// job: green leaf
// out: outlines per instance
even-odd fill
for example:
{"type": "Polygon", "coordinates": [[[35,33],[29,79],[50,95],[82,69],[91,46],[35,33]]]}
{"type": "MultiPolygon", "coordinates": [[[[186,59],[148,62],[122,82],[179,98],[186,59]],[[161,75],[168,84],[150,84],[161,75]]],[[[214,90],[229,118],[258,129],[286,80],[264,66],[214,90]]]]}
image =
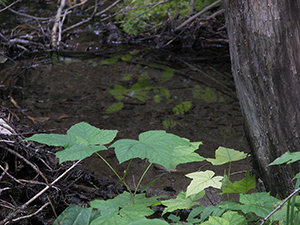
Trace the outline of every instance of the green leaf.
{"type": "Polygon", "coordinates": [[[222,181],[222,194],[227,193],[246,193],[250,190],[255,188],[256,186],[256,178],[255,176],[251,176],[249,169],[245,174],[245,178],[239,181],[236,181],[233,183],[230,181],[227,175],[225,175],[223,180],[222,181]]]}
{"type": "Polygon", "coordinates": [[[224,178],[221,176],[219,176],[213,177],[215,173],[212,171],[208,170],[204,172],[196,172],[188,174],[186,176],[192,179],[193,179],[189,186],[188,185],[187,190],[186,197],[187,197],[191,195],[196,194],[209,187],[213,187],[219,189],[221,188],[222,184],[221,180],[224,178]]]}
{"type": "Polygon", "coordinates": [[[225,219],[220,217],[210,216],[208,221],[207,221],[203,223],[200,224],[203,225],[233,225],[231,224],[230,224],[228,220],[225,219]]]}
{"type": "Polygon", "coordinates": [[[105,110],[105,113],[108,114],[114,113],[119,111],[123,108],[124,104],[123,102],[119,102],[115,103],[105,110]]]}
{"type": "Polygon", "coordinates": [[[115,85],[113,89],[109,89],[108,92],[113,95],[116,100],[120,100],[124,98],[124,94],[125,95],[129,94],[130,90],[129,90],[125,87],[121,85],[115,85]]]}
{"type": "Polygon", "coordinates": [[[222,216],[222,218],[223,218],[230,222],[228,223],[231,225],[235,224],[236,225],[246,225],[248,224],[246,218],[242,215],[237,212],[231,211],[227,211],[229,212],[225,212],[222,216]]]}
{"type": "Polygon", "coordinates": [[[89,156],[98,151],[108,149],[104,145],[109,143],[115,138],[118,131],[116,130],[101,130],[88,124],[84,122],[82,122],[72,126],[67,132],[67,135],[41,134],[37,134],[31,137],[26,139],[27,140],[35,141],[41,143],[54,146],[62,146],[66,149],[56,153],[56,157],[58,157],[60,162],[79,160],[83,159],[89,156]]]}
{"type": "Polygon", "coordinates": [[[219,217],[223,214],[225,210],[220,208],[216,206],[211,205],[211,206],[206,207],[203,211],[201,215],[201,220],[202,222],[207,219],[210,215],[219,217]]]}
{"type": "Polygon", "coordinates": [[[199,205],[199,202],[194,202],[199,199],[200,199],[205,195],[205,191],[204,190],[198,193],[199,194],[192,195],[186,198],[186,194],[185,192],[181,192],[177,195],[176,199],[171,199],[162,201],[161,203],[166,206],[168,207],[166,208],[165,208],[162,214],[163,215],[168,212],[172,212],[178,209],[189,209],[195,205],[199,205]]]}
{"type": "Polygon", "coordinates": [[[36,134],[32,136],[23,140],[24,141],[34,141],[36,142],[45,144],[49,146],[62,146],[66,148],[69,144],[69,140],[67,139],[66,135],[56,134],[36,134]]]}
{"type": "Polygon", "coordinates": [[[180,221],[180,217],[173,214],[170,214],[168,217],[168,219],[172,221],[172,222],[179,223],[180,221]]]}
{"type": "MultiPolygon", "coordinates": [[[[76,205],[71,205],[61,213],[58,217],[58,219],[61,225],[76,225],[89,224],[90,222],[91,217],[92,213],[92,208],[84,208],[80,206],[76,205]]],[[[54,225],[58,225],[57,219],[56,221],[55,219],[54,225]]]]}
{"type": "Polygon", "coordinates": [[[151,89],[151,86],[147,86],[147,83],[143,83],[141,86],[141,83],[136,83],[131,87],[129,95],[143,102],[147,101],[150,98],[148,94],[150,89],[151,89]],[[144,86],[146,87],[143,87],[144,86]]]}
{"type": "Polygon", "coordinates": [[[221,146],[216,150],[215,155],[215,159],[211,158],[206,159],[207,161],[212,163],[214,165],[221,165],[229,162],[241,160],[247,157],[248,154],[243,152],[237,151],[233,149],[222,147],[221,146]]]}
{"type": "Polygon", "coordinates": [[[197,218],[199,214],[203,212],[206,207],[202,205],[198,206],[200,207],[193,208],[189,215],[188,214],[187,222],[194,224],[197,223],[201,222],[201,219],[195,218],[197,215],[197,218]]]}
{"type": "Polygon", "coordinates": [[[135,158],[139,158],[143,159],[147,158],[151,163],[155,163],[163,166],[169,170],[171,169],[175,169],[178,164],[196,161],[201,161],[205,159],[193,151],[197,150],[201,142],[191,142],[187,139],[181,138],[175,135],[167,133],[161,130],[155,131],[149,131],[139,134],[139,141],[135,140],[125,139],[119,140],[110,146],[111,147],[115,148],[115,152],[119,163],[135,158]]]}
{"type": "Polygon", "coordinates": [[[122,80],[125,81],[130,81],[132,77],[132,75],[128,74],[124,76],[122,80]]]}
{"type": "Polygon", "coordinates": [[[195,85],[193,92],[193,96],[198,99],[201,99],[207,102],[207,103],[218,102],[226,102],[225,98],[223,97],[222,93],[221,93],[214,88],[206,87],[205,89],[199,86],[200,85],[195,85]]]}
{"type": "Polygon", "coordinates": [[[173,99],[171,97],[170,91],[166,88],[158,87],[160,88],[155,88],[154,91],[156,95],[154,97],[154,101],[157,103],[161,102],[163,99],[164,96],[165,98],[168,102],[169,103],[173,101],[173,99]]]}
{"type": "Polygon", "coordinates": [[[174,70],[167,68],[165,69],[164,70],[162,77],[161,76],[161,81],[164,82],[172,78],[174,74],[174,70]]]}
{"type": "Polygon", "coordinates": [[[165,121],[164,119],[162,123],[164,127],[166,130],[169,130],[175,127],[177,124],[173,119],[165,119],[165,121]]]}
{"type": "Polygon", "coordinates": [[[129,54],[127,54],[122,56],[121,55],[121,60],[125,62],[127,62],[131,60],[132,58],[133,57],[129,54]]]}
{"type": "Polygon", "coordinates": [[[187,101],[182,103],[181,103],[177,105],[173,108],[173,112],[177,115],[183,115],[190,110],[192,106],[192,102],[191,101],[187,101]]]}
{"type": "Polygon", "coordinates": [[[109,58],[102,60],[101,61],[102,66],[103,65],[107,65],[112,64],[118,61],[119,57],[111,57],[113,58],[109,58]]]}
{"type": "Polygon", "coordinates": [[[160,202],[156,199],[165,197],[167,196],[157,196],[149,198],[145,198],[145,194],[137,194],[134,198],[134,203],[133,205],[132,197],[129,192],[125,192],[112,199],[108,200],[104,201],[105,200],[95,200],[90,203],[93,208],[100,210],[102,216],[92,221],[91,225],[104,224],[128,224],[135,221],[143,219],[147,216],[151,215],[155,212],[148,207],[160,202]]]}
{"type": "Polygon", "coordinates": [[[165,221],[158,219],[141,219],[143,220],[139,220],[129,224],[127,225],[168,225],[170,224],[165,221]]]}
{"type": "Polygon", "coordinates": [[[275,160],[271,163],[270,162],[269,166],[275,165],[278,165],[286,163],[289,164],[300,160],[300,152],[293,152],[291,153],[288,151],[285,153],[280,157],[275,160]]]}
{"type": "Polygon", "coordinates": [[[274,209],[274,205],[276,205],[279,201],[279,200],[273,197],[268,193],[264,192],[260,193],[254,193],[250,195],[246,194],[240,194],[240,203],[243,205],[237,205],[233,208],[236,210],[240,210],[244,213],[246,214],[251,212],[255,213],[258,216],[263,218],[265,217],[274,209]]]}

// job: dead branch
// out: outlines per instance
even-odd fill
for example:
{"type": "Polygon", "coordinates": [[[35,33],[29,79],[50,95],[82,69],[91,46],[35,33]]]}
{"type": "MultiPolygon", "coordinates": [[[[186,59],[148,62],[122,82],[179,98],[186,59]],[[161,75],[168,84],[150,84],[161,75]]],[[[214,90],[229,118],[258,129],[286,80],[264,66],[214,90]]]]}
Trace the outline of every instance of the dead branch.
{"type": "Polygon", "coordinates": [[[53,47],[55,48],[60,45],[59,44],[58,42],[57,44],[57,30],[59,26],[61,15],[62,11],[65,6],[65,0],[63,0],[59,3],[61,3],[59,9],[58,7],[57,13],[55,17],[55,21],[54,25],[52,29],[51,42],[53,47]]]}
{"type": "Polygon", "coordinates": [[[118,0],[112,4],[108,7],[95,15],[95,17],[97,17],[103,14],[112,8],[120,2],[122,0],[118,0]]]}
{"type": "Polygon", "coordinates": [[[58,181],[70,171],[78,165],[81,161],[82,160],[78,160],[76,163],[72,163],[74,164],[70,167],[56,179],[49,185],[42,190],[32,198],[20,207],[22,209],[24,209],[31,203],[44,193],[50,188],[58,181]]]}
{"type": "Polygon", "coordinates": [[[188,24],[201,15],[214,7],[218,4],[222,2],[222,0],[217,0],[217,1],[208,6],[193,16],[191,17],[175,29],[175,31],[177,31],[181,29],[188,24]]]}
{"type": "Polygon", "coordinates": [[[12,179],[18,183],[24,186],[26,185],[24,184],[17,179],[5,170],[2,166],[3,165],[0,165],[0,169],[2,169],[5,173],[7,175],[12,179]]]}
{"type": "Polygon", "coordinates": [[[12,154],[16,156],[22,160],[35,170],[45,181],[48,185],[48,181],[47,179],[40,170],[37,166],[32,163],[24,157],[18,153],[9,148],[8,148],[4,146],[3,147],[3,148],[12,154]]]}
{"type": "Polygon", "coordinates": [[[7,6],[3,9],[0,10],[0,13],[6,10],[11,7],[15,4],[19,2],[21,0],[18,0],[12,3],[8,6],[7,6]]]}
{"type": "Polygon", "coordinates": [[[36,20],[52,20],[52,17],[48,18],[42,17],[37,17],[22,13],[20,13],[14,10],[7,6],[3,3],[1,3],[2,5],[10,11],[14,13],[15,14],[26,17],[36,20]]]}
{"type": "Polygon", "coordinates": [[[35,212],[31,214],[24,216],[16,218],[11,220],[12,222],[16,222],[23,219],[29,218],[36,215],[40,212],[51,203],[48,202],[46,203],[42,206],[35,212]]]}
{"type": "Polygon", "coordinates": [[[61,33],[65,33],[65,32],[75,28],[76,27],[77,27],[85,23],[86,23],[92,19],[93,19],[96,12],[97,8],[95,7],[93,14],[88,18],[87,19],[80,22],[71,26],[66,29],[62,31],[61,32],[61,33]]]}

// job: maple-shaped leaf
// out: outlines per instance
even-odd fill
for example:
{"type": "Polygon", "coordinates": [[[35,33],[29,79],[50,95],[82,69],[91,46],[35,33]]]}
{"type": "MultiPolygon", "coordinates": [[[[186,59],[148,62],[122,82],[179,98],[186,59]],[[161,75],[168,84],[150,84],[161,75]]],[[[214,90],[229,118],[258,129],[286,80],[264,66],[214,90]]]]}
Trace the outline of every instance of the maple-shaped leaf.
{"type": "Polygon", "coordinates": [[[249,169],[245,174],[245,178],[239,181],[235,181],[233,184],[229,179],[228,176],[225,175],[223,180],[222,181],[222,190],[223,194],[226,193],[246,193],[250,190],[256,187],[256,180],[255,175],[253,176],[251,176],[249,169]]]}
{"type": "Polygon", "coordinates": [[[222,147],[220,146],[215,152],[215,159],[211,158],[205,159],[210,162],[214,165],[221,165],[229,162],[236,161],[246,158],[248,154],[243,152],[237,151],[233,149],[222,147]]]}
{"type": "Polygon", "coordinates": [[[90,156],[95,152],[108,149],[103,145],[110,143],[115,137],[118,131],[116,130],[102,130],[83,122],[73,125],[68,131],[66,135],[56,134],[36,134],[29,138],[25,139],[26,140],[34,141],[52,146],[63,146],[65,149],[56,153],[56,155],[59,159],[60,163],[65,161],[69,161],[80,160],[90,156]]]}
{"type": "Polygon", "coordinates": [[[240,210],[245,214],[253,212],[254,213],[258,216],[263,218],[267,216],[274,208],[274,205],[281,201],[279,200],[274,197],[270,196],[270,194],[265,192],[260,192],[262,193],[244,194],[240,194],[240,201],[241,205],[237,205],[232,208],[235,210],[240,210]]]}
{"type": "Polygon", "coordinates": [[[126,225],[132,222],[143,219],[147,216],[153,215],[154,211],[148,207],[150,206],[159,203],[158,198],[165,198],[168,196],[157,196],[149,198],[146,198],[145,194],[138,194],[134,196],[134,205],[131,194],[127,192],[123,192],[123,193],[119,195],[113,199],[106,200],[95,200],[90,203],[92,208],[96,208],[100,211],[102,216],[98,217],[92,221],[91,225],[104,224],[115,224],[126,225]]]}
{"type": "Polygon", "coordinates": [[[135,158],[148,159],[151,163],[155,163],[164,166],[167,170],[176,169],[177,164],[197,161],[202,161],[206,159],[193,152],[197,150],[201,142],[190,142],[188,139],[182,138],[173,134],[166,133],[166,131],[160,130],[155,130],[153,131],[149,131],[139,134],[139,140],[135,140],[125,139],[119,140],[110,146],[111,147],[115,148],[115,152],[119,163],[135,158]]]}
{"type": "Polygon", "coordinates": [[[177,195],[176,199],[171,199],[162,201],[161,203],[166,206],[168,207],[166,208],[165,208],[162,214],[163,215],[168,212],[172,212],[178,209],[189,209],[193,206],[195,205],[199,205],[199,202],[194,202],[199,199],[200,199],[205,195],[205,191],[203,190],[197,194],[186,197],[186,193],[185,192],[181,192],[177,195]]]}
{"type": "Polygon", "coordinates": [[[185,175],[193,180],[187,188],[186,197],[190,196],[191,195],[196,194],[209,187],[213,187],[219,189],[221,188],[222,184],[221,180],[224,178],[221,176],[219,176],[213,177],[215,173],[212,171],[208,170],[204,172],[196,172],[185,175]]]}

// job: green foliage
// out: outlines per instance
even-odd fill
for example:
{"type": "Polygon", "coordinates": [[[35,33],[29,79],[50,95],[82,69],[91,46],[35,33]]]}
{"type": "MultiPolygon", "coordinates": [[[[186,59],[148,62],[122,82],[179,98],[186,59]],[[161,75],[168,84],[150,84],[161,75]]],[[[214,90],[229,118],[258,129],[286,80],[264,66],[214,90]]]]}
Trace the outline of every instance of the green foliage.
{"type": "MultiPolygon", "coordinates": [[[[151,224],[168,224],[162,219],[148,219],[154,212],[152,206],[165,205],[162,215],[181,209],[189,209],[200,204],[198,200],[205,196],[205,189],[211,187],[221,190],[225,193],[240,193],[239,202],[227,201],[220,203],[216,206],[212,205],[207,207],[201,205],[193,209],[186,220],[190,224],[229,224],[246,225],[249,221],[264,219],[271,223],[280,221],[280,224],[300,224],[300,197],[294,196],[282,208],[278,208],[274,214],[270,214],[281,202],[266,192],[259,193],[245,194],[251,189],[255,187],[255,176],[251,176],[248,170],[244,179],[231,183],[229,175],[217,176],[211,170],[190,173],[185,176],[193,179],[185,192],[180,192],[175,199],[159,200],[168,196],[156,196],[148,198],[143,194],[136,194],[142,180],[152,163],[156,163],[169,169],[175,169],[178,164],[196,161],[206,160],[194,152],[202,142],[191,142],[187,139],[161,131],[148,131],[140,134],[138,140],[124,139],[116,141],[109,146],[114,149],[119,163],[130,160],[128,167],[134,158],[146,159],[150,164],[144,172],[140,179],[134,192],[134,194],[125,182],[126,170],[122,179],[112,167],[98,152],[107,149],[106,145],[112,142],[118,131],[114,130],[102,130],[82,122],[73,126],[68,130],[66,135],[52,134],[38,134],[26,139],[54,146],[63,146],[64,150],[55,153],[61,163],[67,161],[81,160],[95,153],[108,165],[128,191],[118,195],[115,199],[103,200],[95,200],[90,202],[90,207],[71,205],[58,217],[54,224],[70,225],[89,224],[93,225],[104,224],[151,224]]],[[[229,162],[229,172],[232,161],[244,159],[248,154],[228,148],[220,147],[215,151],[216,159],[205,159],[215,165],[221,165],[229,162]]],[[[270,165],[295,162],[298,154],[287,153],[270,165]]],[[[180,217],[171,214],[169,219],[180,225],[180,217]]],[[[144,188],[145,190],[160,178],[157,178],[144,188]]],[[[300,187],[300,181],[297,177],[296,189],[300,187]]]]}
{"type": "Polygon", "coordinates": [[[83,159],[90,156],[95,152],[108,149],[104,145],[109,143],[116,137],[118,130],[102,130],[94,127],[84,122],[82,122],[73,126],[67,131],[67,135],[53,134],[36,134],[29,138],[25,139],[42,143],[52,146],[62,146],[66,149],[56,153],[56,157],[59,158],[60,162],[79,160],[83,159]]]}
{"type": "Polygon", "coordinates": [[[134,202],[133,204],[131,193],[125,192],[112,199],[108,200],[95,200],[90,202],[91,207],[101,212],[101,216],[99,216],[91,222],[91,225],[102,224],[118,224],[122,225],[122,224],[126,225],[139,220],[144,219],[148,216],[153,214],[155,212],[148,207],[157,203],[159,198],[164,198],[168,196],[159,196],[148,198],[145,197],[145,194],[138,194],[134,196],[134,202]]]}
{"type": "Polygon", "coordinates": [[[101,61],[102,66],[103,65],[107,65],[112,64],[118,61],[119,59],[119,57],[111,57],[113,58],[108,58],[101,61]]]}
{"type": "Polygon", "coordinates": [[[163,82],[167,81],[172,78],[174,74],[174,70],[166,68],[164,71],[163,76],[162,74],[161,81],[163,82]]]}
{"type": "Polygon", "coordinates": [[[169,130],[173,128],[177,125],[175,121],[172,119],[165,119],[165,121],[164,119],[162,123],[164,127],[166,130],[169,130]]]}
{"type": "Polygon", "coordinates": [[[163,96],[168,102],[168,103],[172,102],[171,95],[168,89],[161,87],[157,88],[155,88],[154,91],[156,95],[154,97],[154,101],[157,103],[161,102],[163,100],[163,96]]]}
{"type": "Polygon", "coordinates": [[[225,98],[223,97],[221,93],[214,88],[209,87],[203,88],[201,86],[197,85],[195,85],[193,92],[193,96],[198,99],[201,99],[207,102],[207,103],[218,102],[226,102],[225,98]]]}
{"type": "Polygon", "coordinates": [[[114,113],[119,111],[123,108],[124,104],[123,102],[119,102],[115,103],[105,110],[105,113],[108,114],[114,113]]]}
{"type": "Polygon", "coordinates": [[[149,131],[139,134],[139,141],[135,140],[125,139],[119,140],[110,146],[111,147],[115,148],[115,152],[119,162],[121,163],[134,158],[148,159],[150,163],[155,163],[163,166],[168,169],[175,169],[178,164],[196,161],[202,161],[206,159],[193,152],[197,150],[201,142],[191,142],[187,139],[184,139],[172,134],[169,134],[164,131],[149,131]]]}
{"type": "Polygon", "coordinates": [[[247,154],[243,152],[237,151],[233,149],[222,147],[221,146],[216,150],[215,155],[215,159],[211,158],[206,159],[214,165],[221,165],[229,162],[241,160],[247,157],[247,154]]]}
{"type": "Polygon", "coordinates": [[[206,225],[219,225],[217,224],[224,225],[230,225],[235,224],[242,225],[246,225],[248,224],[246,218],[242,215],[241,215],[236,212],[229,211],[225,213],[220,217],[216,216],[210,216],[208,221],[207,221],[201,224],[206,225]]]}
{"type": "Polygon", "coordinates": [[[280,157],[275,160],[271,163],[270,162],[269,166],[276,165],[285,164],[285,163],[289,164],[300,160],[300,152],[293,152],[291,153],[288,151],[285,153],[280,157]]]}
{"type": "Polygon", "coordinates": [[[173,112],[177,115],[183,115],[188,112],[191,108],[192,107],[192,103],[191,101],[188,101],[181,103],[177,105],[173,108],[173,112]]]}
{"type": "MultiPolygon", "coordinates": [[[[131,88],[128,88],[124,86],[120,85],[116,85],[112,88],[114,89],[109,89],[108,92],[113,95],[116,100],[121,100],[129,97],[137,99],[142,102],[144,102],[148,100],[149,99],[148,92],[152,89],[152,85],[150,84],[149,79],[147,72],[144,72],[146,73],[142,73],[138,78],[138,81],[131,86],[131,88]]],[[[119,103],[109,107],[106,112],[111,113],[116,112],[122,109],[121,106],[123,107],[123,104],[119,103]]],[[[127,76],[123,78],[123,80],[128,81],[131,77],[132,76],[128,75],[127,76]]]]}
{"type": "MultiPolygon", "coordinates": [[[[100,212],[91,208],[84,208],[80,206],[76,205],[71,205],[60,214],[57,219],[58,219],[59,222],[60,220],[60,225],[75,225],[90,224],[91,221],[101,215],[100,212]]],[[[57,220],[55,220],[54,225],[58,225],[58,224],[57,220]]]]}
{"type": "Polygon", "coordinates": [[[196,194],[198,193],[209,187],[213,187],[219,189],[221,189],[222,183],[221,181],[223,177],[221,176],[219,176],[213,177],[215,173],[212,171],[208,170],[204,172],[196,172],[187,174],[186,176],[192,179],[193,179],[191,183],[187,188],[187,189],[186,197],[190,197],[188,196],[196,194]]]}
{"type": "Polygon", "coordinates": [[[228,176],[226,175],[224,175],[224,177],[222,181],[222,192],[225,193],[246,193],[250,190],[255,188],[256,186],[256,178],[255,176],[251,176],[250,171],[248,170],[245,175],[245,178],[239,181],[236,181],[233,183],[230,181],[228,176]]]}
{"type": "MultiPolygon", "coordinates": [[[[189,1],[183,0],[174,0],[158,5],[154,7],[161,0],[138,0],[140,1],[125,0],[122,7],[120,7],[119,14],[115,18],[116,20],[121,22],[121,26],[126,33],[131,34],[137,34],[146,30],[154,27],[161,26],[163,22],[169,18],[167,12],[169,12],[172,18],[174,18],[179,15],[183,17],[189,14],[190,8],[189,1]]],[[[195,2],[195,9],[198,11],[202,9],[215,1],[216,0],[199,0],[195,2]]]]}
{"type": "Polygon", "coordinates": [[[198,204],[200,203],[195,201],[201,199],[205,194],[205,190],[201,191],[196,194],[186,197],[186,193],[185,192],[181,192],[177,195],[176,199],[171,199],[162,201],[161,203],[166,206],[168,207],[166,208],[165,208],[162,214],[163,215],[168,212],[172,212],[178,209],[189,209],[193,207],[195,205],[200,205],[198,204]]]}

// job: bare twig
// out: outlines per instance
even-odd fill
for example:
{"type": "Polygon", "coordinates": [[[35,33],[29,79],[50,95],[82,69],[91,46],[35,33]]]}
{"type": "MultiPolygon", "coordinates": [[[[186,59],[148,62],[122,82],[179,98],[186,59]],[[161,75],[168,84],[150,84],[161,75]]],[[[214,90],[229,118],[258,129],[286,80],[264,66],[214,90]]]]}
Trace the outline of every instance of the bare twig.
{"type": "Polygon", "coordinates": [[[0,181],[1,181],[5,173],[8,171],[9,167],[8,163],[5,163],[5,169],[2,173],[0,177],[0,181]]]}
{"type": "Polygon", "coordinates": [[[217,16],[222,15],[225,11],[225,9],[222,9],[218,11],[211,15],[206,18],[206,20],[209,20],[215,18],[217,16]]]}
{"type": "Polygon", "coordinates": [[[42,190],[32,198],[20,207],[22,209],[24,209],[31,203],[40,196],[44,193],[50,188],[65,175],[76,166],[82,161],[80,160],[75,163],[63,173],[49,185],[42,190]]]}
{"type": "Polygon", "coordinates": [[[53,18],[51,17],[47,18],[43,17],[37,17],[22,13],[20,13],[10,8],[3,3],[1,4],[5,7],[10,11],[18,15],[30,18],[36,20],[50,20],[53,18]]]}
{"type": "Polygon", "coordinates": [[[7,149],[7,151],[21,159],[31,167],[44,179],[47,184],[48,184],[48,180],[47,179],[39,169],[39,168],[24,157],[18,153],[11,149],[4,146],[3,146],[6,151],[7,149]]]}
{"type": "Polygon", "coordinates": [[[94,16],[96,12],[97,8],[95,7],[93,14],[88,18],[87,19],[80,22],[69,27],[62,31],[61,32],[61,33],[65,33],[65,32],[75,28],[76,27],[77,27],[89,21],[94,18],[94,16]]]}
{"type": "Polygon", "coordinates": [[[112,4],[108,7],[100,12],[99,11],[96,15],[95,13],[95,17],[97,17],[103,14],[112,8],[122,0],[118,0],[112,4]]]}
{"type": "Polygon", "coordinates": [[[35,212],[31,214],[24,216],[16,218],[11,220],[12,222],[16,222],[23,219],[29,218],[39,213],[40,212],[51,203],[48,202],[46,203],[40,208],[35,212]]]}
{"type": "Polygon", "coordinates": [[[20,184],[24,186],[26,185],[24,184],[10,174],[0,165],[0,169],[2,169],[5,173],[7,175],[15,181],[20,184]]]}
{"type": "Polygon", "coordinates": [[[15,4],[19,2],[21,0],[18,0],[14,2],[8,6],[4,7],[6,8],[0,10],[0,13],[6,10],[11,7],[15,4]]]}
{"type": "Polygon", "coordinates": [[[52,29],[51,42],[53,47],[55,48],[60,44],[58,43],[57,42],[57,29],[59,25],[62,11],[65,5],[65,0],[63,0],[59,3],[61,3],[59,9],[58,7],[57,13],[55,17],[55,21],[54,25],[52,29]]]}
{"type": "Polygon", "coordinates": [[[283,207],[284,204],[295,195],[300,191],[300,187],[296,189],[295,189],[287,198],[283,200],[281,204],[277,207],[269,214],[266,216],[260,224],[261,225],[262,225],[276,212],[283,207]]]}
{"type": "Polygon", "coordinates": [[[181,29],[195,19],[201,15],[214,7],[218,4],[222,2],[222,0],[217,0],[217,1],[208,6],[193,16],[191,17],[183,23],[176,28],[175,31],[176,31],[181,29]]]}

